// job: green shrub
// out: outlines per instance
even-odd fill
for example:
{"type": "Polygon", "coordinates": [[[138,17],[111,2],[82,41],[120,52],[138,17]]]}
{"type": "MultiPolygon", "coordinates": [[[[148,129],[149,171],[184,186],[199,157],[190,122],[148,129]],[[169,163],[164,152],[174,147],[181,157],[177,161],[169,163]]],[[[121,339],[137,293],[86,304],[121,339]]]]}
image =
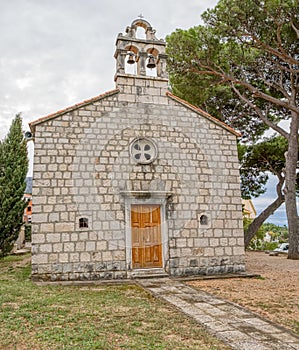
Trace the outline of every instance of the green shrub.
{"type": "Polygon", "coordinates": [[[272,250],[276,249],[279,245],[279,243],[275,242],[264,242],[263,249],[261,250],[272,250]]]}
{"type": "Polygon", "coordinates": [[[27,242],[31,242],[32,229],[31,224],[25,224],[24,228],[25,230],[25,241],[27,242]]]}

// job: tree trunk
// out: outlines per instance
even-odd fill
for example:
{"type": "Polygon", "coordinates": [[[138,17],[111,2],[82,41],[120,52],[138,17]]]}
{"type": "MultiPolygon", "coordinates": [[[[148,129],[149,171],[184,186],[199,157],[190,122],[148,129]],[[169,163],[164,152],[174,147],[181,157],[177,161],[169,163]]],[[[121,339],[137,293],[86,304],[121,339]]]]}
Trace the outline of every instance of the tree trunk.
{"type": "Polygon", "coordinates": [[[284,182],[284,178],[280,175],[279,180],[279,181],[276,187],[276,191],[278,196],[276,200],[270,204],[267,208],[256,217],[248,227],[244,237],[244,243],[246,249],[249,246],[250,242],[266,219],[276,211],[281,205],[285,200],[285,199],[282,193],[282,187],[284,182]]]}
{"type": "Polygon", "coordinates": [[[285,197],[286,210],[288,222],[289,238],[289,244],[288,259],[294,259],[299,260],[299,239],[298,218],[296,198],[296,169],[298,157],[298,121],[299,117],[296,113],[292,112],[292,118],[290,126],[290,131],[288,143],[288,151],[286,156],[285,187],[284,191],[285,197]]]}

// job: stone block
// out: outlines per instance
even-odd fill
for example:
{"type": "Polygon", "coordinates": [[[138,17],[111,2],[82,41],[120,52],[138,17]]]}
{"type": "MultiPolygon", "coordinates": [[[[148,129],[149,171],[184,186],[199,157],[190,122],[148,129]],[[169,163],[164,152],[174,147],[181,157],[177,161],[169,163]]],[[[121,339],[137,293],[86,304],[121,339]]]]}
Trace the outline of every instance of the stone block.
{"type": "Polygon", "coordinates": [[[224,256],[224,247],[216,247],[215,250],[215,255],[218,256],[224,256]]]}
{"type": "Polygon", "coordinates": [[[220,238],[219,242],[222,247],[228,246],[228,238],[220,238]]]}
{"type": "Polygon", "coordinates": [[[91,241],[97,241],[98,239],[98,233],[93,231],[91,232],[89,232],[88,239],[91,241]]]}
{"type": "Polygon", "coordinates": [[[62,252],[63,246],[63,244],[61,243],[52,243],[53,247],[53,252],[58,253],[58,252],[62,252]]]}
{"type": "Polygon", "coordinates": [[[48,259],[48,254],[40,254],[36,255],[33,255],[32,258],[32,264],[40,265],[43,264],[47,264],[49,262],[48,259]]]}
{"type": "Polygon", "coordinates": [[[38,234],[34,233],[33,235],[32,233],[32,243],[34,244],[45,243],[46,241],[46,235],[44,234],[38,234]]]}
{"type": "Polygon", "coordinates": [[[39,247],[39,252],[44,253],[51,253],[52,251],[52,244],[40,244],[39,247]]]}
{"type": "Polygon", "coordinates": [[[68,264],[63,264],[63,273],[69,273],[73,272],[73,264],[71,263],[66,263],[68,264]]]}
{"type": "Polygon", "coordinates": [[[82,241],[87,241],[89,238],[88,239],[89,233],[85,231],[83,231],[79,233],[79,240],[82,241]]]}
{"type": "Polygon", "coordinates": [[[69,257],[68,253],[59,253],[58,258],[60,263],[70,262],[69,261],[69,257]]]}
{"type": "Polygon", "coordinates": [[[214,248],[207,247],[209,248],[205,248],[204,252],[204,256],[210,257],[215,255],[215,253],[214,248]]]}
{"type": "Polygon", "coordinates": [[[190,259],[189,266],[192,267],[198,267],[198,260],[196,259],[190,259]]]}
{"type": "Polygon", "coordinates": [[[40,226],[40,232],[51,233],[53,233],[54,229],[54,225],[50,223],[42,223],[40,226]]]}
{"type": "Polygon", "coordinates": [[[183,257],[190,257],[192,255],[193,251],[193,249],[189,248],[181,248],[180,252],[180,256],[183,257]]]}
{"type": "Polygon", "coordinates": [[[82,252],[81,254],[80,252],[80,261],[83,262],[89,262],[91,261],[91,257],[90,253],[86,252],[82,252]]]}
{"type": "Polygon", "coordinates": [[[70,242],[70,233],[62,233],[61,236],[61,242],[70,242]]]}
{"type": "Polygon", "coordinates": [[[132,103],[136,102],[136,96],[127,94],[121,94],[119,97],[119,101],[122,102],[122,101],[126,102],[130,102],[132,103]]]}
{"type": "Polygon", "coordinates": [[[173,258],[171,259],[170,260],[170,264],[169,262],[170,268],[175,268],[179,267],[179,258],[173,258]]]}
{"type": "Polygon", "coordinates": [[[125,252],[125,250],[117,250],[118,251],[114,251],[112,254],[113,258],[113,261],[125,261],[126,257],[125,252]]]}
{"type": "Polygon", "coordinates": [[[97,242],[96,243],[96,250],[99,251],[103,251],[107,250],[107,245],[108,247],[107,241],[99,241],[97,242]]]}
{"type": "Polygon", "coordinates": [[[58,222],[60,223],[55,223],[55,231],[58,232],[70,232],[74,231],[75,227],[74,228],[74,223],[70,222],[66,223],[68,222],[60,222],[62,223],[58,222]]]}
{"type": "Polygon", "coordinates": [[[209,241],[209,246],[214,247],[216,247],[220,245],[219,240],[218,238],[210,238],[209,241]]]}
{"type": "Polygon", "coordinates": [[[78,116],[91,116],[92,114],[90,110],[86,110],[86,108],[84,109],[80,109],[78,114],[80,115],[78,116]]]}
{"type": "Polygon", "coordinates": [[[61,235],[58,233],[48,233],[46,236],[46,241],[49,243],[55,243],[60,242],[61,239],[61,235]]]}
{"type": "Polygon", "coordinates": [[[89,251],[95,251],[96,247],[96,242],[92,241],[88,241],[90,242],[86,242],[86,249],[87,253],[89,251]]]}
{"type": "Polygon", "coordinates": [[[32,217],[32,221],[35,223],[47,223],[48,221],[48,214],[43,213],[41,214],[35,214],[33,213],[32,217]]]}
{"type": "Polygon", "coordinates": [[[49,255],[48,260],[51,265],[51,267],[53,263],[57,263],[58,261],[58,253],[52,253],[50,254],[49,255]]]}
{"type": "Polygon", "coordinates": [[[84,252],[85,250],[85,242],[79,241],[75,243],[75,251],[78,252],[84,252]]]}
{"type": "Polygon", "coordinates": [[[38,268],[38,273],[42,275],[49,274],[51,273],[52,269],[52,265],[50,264],[42,264],[44,265],[39,265],[38,268]]]}
{"type": "Polygon", "coordinates": [[[102,260],[102,253],[97,251],[95,252],[93,252],[92,255],[92,260],[95,262],[101,262],[102,260]]]}
{"type": "MultiPolygon", "coordinates": [[[[230,256],[232,255],[232,247],[225,247],[224,250],[224,254],[230,256]]],[[[243,241],[244,243],[244,240],[243,241]]]]}
{"type": "Polygon", "coordinates": [[[69,256],[69,261],[72,263],[78,262],[80,261],[80,257],[79,253],[70,253],[69,256]]]}
{"type": "Polygon", "coordinates": [[[63,243],[63,251],[66,252],[74,252],[74,250],[75,244],[71,242],[67,242],[69,243],[63,243]]]}
{"type": "Polygon", "coordinates": [[[112,259],[112,252],[110,251],[104,251],[103,253],[102,251],[102,256],[103,262],[111,261],[112,259]]]}
{"type": "Polygon", "coordinates": [[[208,247],[209,245],[209,239],[207,238],[195,238],[194,241],[194,247],[208,247]]]}
{"type": "Polygon", "coordinates": [[[236,256],[243,256],[245,253],[244,248],[243,246],[237,247],[239,246],[234,246],[233,249],[233,255],[236,256]]]}
{"type": "MultiPolygon", "coordinates": [[[[54,206],[54,211],[57,212],[66,212],[67,208],[66,210],[66,205],[59,204],[54,206]]],[[[51,200],[51,203],[49,198],[48,203],[51,204],[49,203],[55,204],[53,203],[54,202],[58,200],[55,198],[53,198],[53,201],[51,200]]],[[[65,184],[61,185],[64,186],[64,185],[65,184]]]]}
{"type": "Polygon", "coordinates": [[[78,235],[79,237],[78,233],[71,233],[70,236],[70,241],[75,242],[79,241],[78,240],[78,235]]]}
{"type": "Polygon", "coordinates": [[[176,241],[176,247],[180,248],[185,247],[187,246],[187,242],[185,238],[177,238],[176,241]]]}
{"type": "Polygon", "coordinates": [[[108,250],[113,251],[118,250],[119,248],[119,241],[117,240],[109,240],[108,243],[108,250]]]}

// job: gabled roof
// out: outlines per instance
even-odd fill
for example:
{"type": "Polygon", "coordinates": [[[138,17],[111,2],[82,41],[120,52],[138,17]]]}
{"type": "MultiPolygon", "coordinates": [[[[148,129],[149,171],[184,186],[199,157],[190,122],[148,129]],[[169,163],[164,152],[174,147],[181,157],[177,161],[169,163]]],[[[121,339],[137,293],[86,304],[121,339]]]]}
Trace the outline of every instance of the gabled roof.
{"type": "MultiPolygon", "coordinates": [[[[87,100],[85,100],[72,106],[66,108],[50,114],[29,123],[29,127],[33,133],[35,130],[35,126],[39,124],[55,118],[62,115],[75,110],[79,108],[90,104],[111,96],[120,92],[119,88],[109,91],[87,100]]],[[[166,92],[166,95],[175,101],[179,103],[185,107],[202,116],[230,132],[234,134],[235,136],[239,137],[242,135],[225,123],[216,118],[199,108],[176,96],[169,92],[166,92]]]]}
{"type": "Polygon", "coordinates": [[[208,113],[199,108],[180,98],[174,95],[170,92],[165,93],[172,99],[196,113],[199,114],[209,120],[237,136],[237,137],[241,137],[241,134],[229,126],[227,124],[212,116],[208,113]]]}
{"type": "Polygon", "coordinates": [[[113,95],[119,93],[120,89],[115,89],[110,91],[109,91],[92,98],[81,102],[74,105],[50,114],[46,116],[40,118],[34,121],[29,123],[29,126],[32,132],[34,132],[35,126],[46,121],[53,119],[59,116],[67,113],[77,109],[84,106],[88,105],[92,103],[113,95]]]}

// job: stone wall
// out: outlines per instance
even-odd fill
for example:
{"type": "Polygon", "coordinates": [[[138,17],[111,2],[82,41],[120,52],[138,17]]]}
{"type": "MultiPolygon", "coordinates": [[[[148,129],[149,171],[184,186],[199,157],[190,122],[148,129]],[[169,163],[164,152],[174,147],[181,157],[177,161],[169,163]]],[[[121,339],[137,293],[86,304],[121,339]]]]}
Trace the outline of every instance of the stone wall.
{"type": "Polygon", "coordinates": [[[35,125],[35,146],[33,192],[32,274],[34,279],[57,280],[91,280],[96,279],[127,278],[130,267],[127,243],[128,228],[126,224],[126,200],[123,193],[143,191],[149,193],[167,193],[162,226],[167,232],[167,241],[163,243],[167,250],[167,256],[164,260],[164,268],[171,275],[209,274],[240,271],[244,271],[244,249],[238,164],[235,135],[219,125],[193,111],[165,94],[167,87],[164,80],[155,78],[137,79],[119,76],[117,82],[120,91],[35,125]],[[148,137],[156,143],[158,150],[157,160],[147,165],[139,165],[134,162],[129,151],[130,144],[137,137],[148,137]],[[88,227],[79,228],[79,218],[88,219],[88,227]]]}

